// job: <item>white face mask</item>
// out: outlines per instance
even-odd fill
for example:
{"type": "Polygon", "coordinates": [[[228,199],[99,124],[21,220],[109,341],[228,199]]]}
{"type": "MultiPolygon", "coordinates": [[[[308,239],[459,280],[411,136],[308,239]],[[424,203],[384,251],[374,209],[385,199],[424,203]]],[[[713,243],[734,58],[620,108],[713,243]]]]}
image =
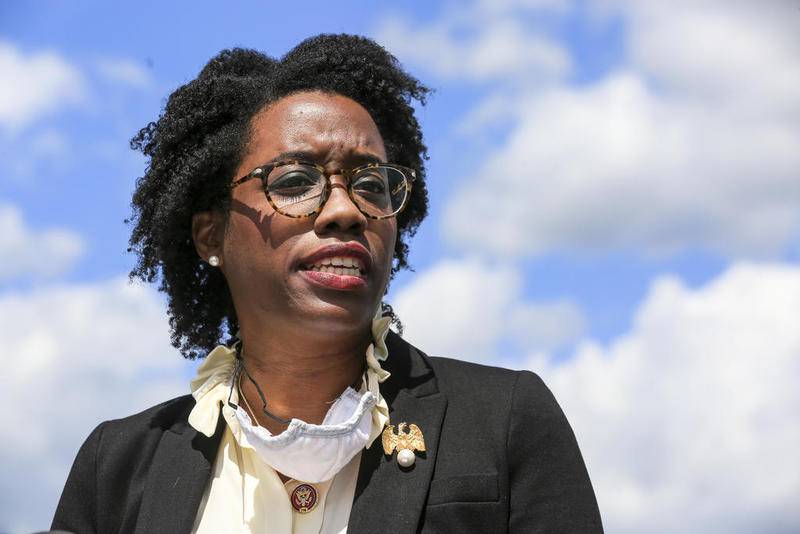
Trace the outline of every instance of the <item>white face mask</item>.
{"type": "Polygon", "coordinates": [[[377,401],[374,395],[368,391],[361,395],[349,386],[330,408],[321,425],[315,425],[293,418],[285,431],[275,436],[262,426],[254,426],[248,414],[242,407],[231,403],[223,408],[232,412],[248,442],[265,462],[281,474],[302,482],[317,483],[331,479],[360,451],[367,445],[372,425],[371,412],[377,401]]]}

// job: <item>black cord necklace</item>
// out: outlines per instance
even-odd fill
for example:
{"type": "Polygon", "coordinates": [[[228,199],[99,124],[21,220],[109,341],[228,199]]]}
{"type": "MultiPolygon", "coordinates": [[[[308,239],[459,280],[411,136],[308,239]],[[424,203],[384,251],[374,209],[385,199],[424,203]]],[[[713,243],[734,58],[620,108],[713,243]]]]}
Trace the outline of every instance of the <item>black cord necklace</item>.
{"type": "Polygon", "coordinates": [[[252,382],[262,402],[262,411],[264,415],[279,423],[286,425],[291,423],[292,418],[285,419],[273,413],[267,408],[268,402],[263,392],[260,387],[250,374],[246,368],[242,356],[242,345],[240,341],[236,343],[236,363],[231,388],[228,399],[228,405],[235,410],[239,407],[231,401],[233,389],[239,382],[242,371],[248,379],[252,382]]]}
{"type": "MultiPolygon", "coordinates": [[[[236,352],[236,364],[234,371],[231,388],[228,398],[228,405],[235,410],[239,407],[231,400],[234,387],[238,386],[242,371],[254,386],[259,397],[262,402],[262,411],[265,416],[279,423],[286,425],[290,424],[293,418],[285,419],[273,413],[267,408],[268,402],[262,390],[258,384],[249,373],[244,363],[242,356],[242,344],[240,340],[235,344],[236,352]]],[[[362,372],[354,382],[349,386],[355,389],[358,383],[363,377],[366,365],[366,360],[362,367],[362,372]]],[[[244,396],[243,391],[240,395],[244,396]]]]}

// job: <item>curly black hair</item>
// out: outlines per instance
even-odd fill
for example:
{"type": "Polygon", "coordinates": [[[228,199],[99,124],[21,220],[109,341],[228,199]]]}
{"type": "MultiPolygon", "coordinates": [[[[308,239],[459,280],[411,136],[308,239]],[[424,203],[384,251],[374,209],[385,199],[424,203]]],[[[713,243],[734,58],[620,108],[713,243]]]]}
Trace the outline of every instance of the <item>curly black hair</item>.
{"type": "Polygon", "coordinates": [[[138,179],[132,201],[130,250],[137,255],[137,262],[129,277],[149,282],[160,279],[159,289],[167,294],[172,343],[187,358],[203,357],[228,334],[238,331],[238,321],[227,283],[220,271],[209,267],[197,254],[191,236],[192,214],[213,209],[228,213],[230,197],[229,185],[246,151],[252,118],[264,107],[288,95],[303,91],[321,91],[346,96],[361,104],[370,113],[383,138],[389,160],[418,170],[409,204],[398,217],[398,230],[392,274],[407,266],[408,238],[413,235],[427,213],[428,204],[424,163],[428,154],[411,102],[415,100],[424,105],[430,90],[402,69],[395,57],[369,38],[349,35],[321,35],[303,41],[278,61],[254,50],[237,48],[222,51],[204,66],[197,78],[173,91],[157,121],[147,124],[131,141],[131,147],[142,152],[149,159],[144,175],[138,179]]]}

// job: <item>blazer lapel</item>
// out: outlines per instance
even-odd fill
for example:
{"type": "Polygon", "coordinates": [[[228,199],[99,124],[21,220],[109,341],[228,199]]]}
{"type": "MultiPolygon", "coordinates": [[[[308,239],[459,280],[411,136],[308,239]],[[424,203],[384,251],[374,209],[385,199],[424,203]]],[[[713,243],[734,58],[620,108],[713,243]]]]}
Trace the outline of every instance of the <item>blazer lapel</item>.
{"type": "Polygon", "coordinates": [[[190,534],[211,470],[224,429],[224,418],[220,416],[215,435],[209,438],[198,432],[188,425],[185,420],[165,431],[154,456],[137,521],[136,534],[153,533],[190,534]]]}
{"type": "Polygon", "coordinates": [[[390,355],[384,367],[393,374],[381,387],[381,392],[389,403],[390,423],[396,426],[402,422],[417,424],[423,434],[426,447],[426,453],[418,453],[414,465],[408,469],[401,469],[396,460],[396,453],[389,457],[384,454],[379,438],[362,455],[357,485],[348,528],[349,533],[370,533],[395,534],[416,532],[420,516],[425,505],[436,458],[441,427],[447,403],[445,396],[439,391],[431,368],[420,354],[396,335],[390,334],[387,340],[390,355]]]}

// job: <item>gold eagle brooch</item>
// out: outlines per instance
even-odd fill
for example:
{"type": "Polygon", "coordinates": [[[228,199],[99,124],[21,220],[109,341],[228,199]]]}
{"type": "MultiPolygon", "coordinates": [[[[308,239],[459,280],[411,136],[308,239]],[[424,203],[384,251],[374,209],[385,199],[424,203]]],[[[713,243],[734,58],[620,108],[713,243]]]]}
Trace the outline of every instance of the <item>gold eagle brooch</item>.
{"type": "Polygon", "coordinates": [[[413,466],[416,458],[414,451],[424,452],[426,450],[423,435],[418,426],[414,424],[407,425],[407,423],[403,422],[398,424],[397,433],[394,433],[394,425],[388,425],[384,430],[382,434],[382,441],[384,452],[387,456],[391,456],[394,450],[397,450],[397,461],[400,466],[406,468],[413,466]]]}

